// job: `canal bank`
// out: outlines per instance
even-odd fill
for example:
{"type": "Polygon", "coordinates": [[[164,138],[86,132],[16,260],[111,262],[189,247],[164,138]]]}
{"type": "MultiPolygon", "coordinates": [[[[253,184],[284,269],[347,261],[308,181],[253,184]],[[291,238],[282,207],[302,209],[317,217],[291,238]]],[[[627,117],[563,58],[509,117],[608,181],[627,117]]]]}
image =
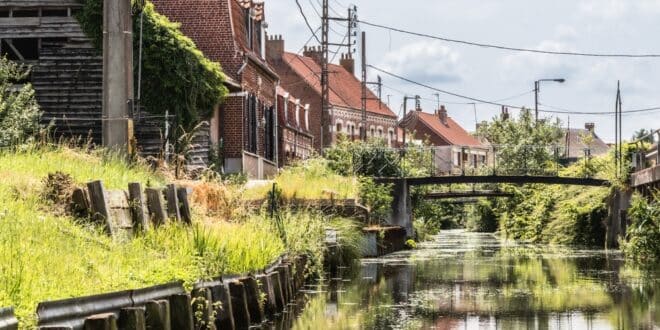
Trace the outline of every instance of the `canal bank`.
{"type": "Polygon", "coordinates": [[[627,266],[620,252],[505,242],[490,234],[480,234],[461,231],[443,231],[430,241],[419,244],[418,249],[391,254],[379,259],[362,259],[355,267],[339,269],[322,288],[310,287],[303,310],[291,329],[323,328],[328,329],[360,328],[449,329],[571,328],[576,329],[652,329],[660,326],[659,296],[657,292],[660,286],[658,269],[642,271],[627,266]]]}

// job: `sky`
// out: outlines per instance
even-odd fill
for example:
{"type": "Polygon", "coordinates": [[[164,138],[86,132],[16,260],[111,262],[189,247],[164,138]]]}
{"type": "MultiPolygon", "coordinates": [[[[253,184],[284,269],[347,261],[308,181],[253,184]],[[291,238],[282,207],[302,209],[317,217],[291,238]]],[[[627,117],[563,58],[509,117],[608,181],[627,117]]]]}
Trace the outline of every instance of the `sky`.
{"type": "MultiPolygon", "coordinates": [[[[436,88],[489,101],[507,99],[501,103],[534,108],[534,80],[564,77],[565,83],[541,82],[539,99],[540,109],[585,112],[614,112],[617,81],[620,79],[624,111],[660,107],[660,58],[637,59],[581,57],[523,53],[469,46],[402,34],[361,24],[358,31],[365,31],[367,36],[367,60],[369,64],[436,88]]],[[[521,48],[556,51],[605,53],[660,54],[659,34],[660,0],[554,0],[550,1],[508,0],[493,1],[473,0],[410,0],[402,1],[380,0],[330,0],[331,14],[347,16],[348,5],[357,5],[359,19],[396,28],[456,39],[521,48]]],[[[283,34],[286,50],[296,53],[312,37],[294,0],[266,0],[266,16],[269,34],[283,34]]],[[[396,113],[401,113],[404,94],[421,96],[423,111],[432,112],[437,108],[435,91],[405,82],[370,69],[369,80],[374,80],[379,73],[383,79],[383,100],[390,94],[390,108],[396,113]]],[[[468,130],[474,130],[476,122],[491,119],[502,111],[498,105],[475,104],[465,104],[473,101],[442,94],[440,98],[450,115],[468,130]]],[[[542,113],[542,117],[559,118],[564,126],[583,128],[586,122],[595,122],[597,134],[607,142],[614,142],[614,115],[571,115],[542,113]]],[[[638,129],[660,129],[660,111],[623,115],[623,137],[629,139],[638,129]]],[[[320,0],[299,0],[313,28],[320,28],[320,0]]],[[[346,31],[345,23],[332,22],[329,41],[340,44],[346,31]]],[[[356,46],[355,59],[359,58],[360,45],[356,46]]],[[[313,40],[307,45],[314,46],[319,44],[313,40]]]]}

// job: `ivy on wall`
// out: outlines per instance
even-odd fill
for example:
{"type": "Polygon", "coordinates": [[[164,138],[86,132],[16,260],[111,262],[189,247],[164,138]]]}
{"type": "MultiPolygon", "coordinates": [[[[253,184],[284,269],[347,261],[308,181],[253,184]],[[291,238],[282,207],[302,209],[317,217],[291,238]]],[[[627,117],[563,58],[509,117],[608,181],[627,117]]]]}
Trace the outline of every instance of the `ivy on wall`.
{"type": "MultiPolygon", "coordinates": [[[[210,118],[215,106],[221,103],[227,92],[223,84],[225,77],[219,64],[206,58],[191,39],[182,34],[179,28],[179,24],[171,22],[167,17],[156,12],[153,5],[148,1],[144,8],[143,27],[142,104],[150,114],[164,114],[166,110],[171,114],[176,115],[178,124],[187,129],[199,122],[210,118]]],[[[81,10],[76,16],[83,29],[97,49],[101,49],[102,45],[103,0],[79,0],[83,6],[81,10]]],[[[140,15],[133,15],[134,37],[135,74],[137,75],[140,15]]]]}

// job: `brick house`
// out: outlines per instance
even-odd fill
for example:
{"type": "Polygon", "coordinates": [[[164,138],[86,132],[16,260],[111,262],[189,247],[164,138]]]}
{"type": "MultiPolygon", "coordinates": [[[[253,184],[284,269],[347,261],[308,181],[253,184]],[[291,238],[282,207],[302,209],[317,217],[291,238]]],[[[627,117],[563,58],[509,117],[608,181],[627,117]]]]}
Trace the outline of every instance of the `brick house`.
{"type": "Polygon", "coordinates": [[[277,127],[276,90],[279,80],[277,73],[270,67],[265,58],[266,43],[265,30],[267,26],[265,19],[263,2],[249,0],[153,0],[156,10],[173,21],[181,24],[180,30],[193,40],[207,58],[220,63],[230,83],[230,93],[224,103],[216,108],[211,123],[210,133],[211,141],[218,145],[222,165],[225,173],[245,173],[251,178],[260,179],[275,176],[277,169],[278,158],[277,143],[277,127]]]}
{"type": "MultiPolygon", "coordinates": [[[[285,42],[281,36],[273,36],[268,38],[267,45],[268,60],[281,78],[281,86],[301,99],[302,103],[309,104],[310,108],[310,130],[314,137],[314,146],[317,152],[321,150],[321,115],[322,111],[321,88],[321,50],[317,47],[306,48],[302,56],[285,51],[285,42]]],[[[361,110],[362,104],[361,83],[354,75],[354,60],[348,56],[343,56],[339,64],[329,64],[330,99],[330,120],[332,136],[332,142],[336,141],[339,135],[343,134],[353,139],[359,139],[362,114],[361,110]]],[[[397,116],[369,90],[367,94],[367,137],[372,138],[382,138],[391,146],[396,145],[397,137],[397,116]]]]}
{"type": "Polygon", "coordinates": [[[573,163],[584,157],[587,153],[591,156],[600,156],[605,155],[609,152],[610,148],[595,132],[595,123],[585,123],[585,129],[573,128],[568,128],[564,130],[563,141],[559,141],[559,145],[564,144],[565,151],[563,157],[563,161],[568,164],[573,163]]]}
{"type": "Polygon", "coordinates": [[[408,134],[406,143],[411,144],[419,144],[423,141],[429,142],[434,148],[434,161],[436,174],[455,174],[466,169],[471,169],[490,164],[492,154],[490,146],[480,141],[469,133],[449,116],[444,105],[432,114],[423,112],[421,107],[411,111],[401,120],[400,125],[408,134]]]}
{"type": "Polygon", "coordinates": [[[294,97],[288,92],[279,86],[277,92],[277,101],[279,132],[278,151],[279,149],[279,161],[278,166],[283,167],[289,165],[298,160],[303,160],[309,158],[314,152],[314,138],[310,131],[309,112],[310,109],[309,104],[302,104],[300,100],[294,97]]]}

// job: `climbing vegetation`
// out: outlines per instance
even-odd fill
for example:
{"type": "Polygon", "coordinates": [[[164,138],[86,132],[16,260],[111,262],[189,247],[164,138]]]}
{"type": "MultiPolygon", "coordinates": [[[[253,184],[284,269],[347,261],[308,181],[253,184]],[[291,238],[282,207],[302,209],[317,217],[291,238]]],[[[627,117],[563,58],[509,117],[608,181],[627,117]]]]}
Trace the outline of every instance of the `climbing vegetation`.
{"type": "MultiPolygon", "coordinates": [[[[143,15],[143,56],[142,79],[142,103],[149,113],[162,114],[166,111],[176,116],[177,125],[187,129],[191,128],[198,122],[209,118],[215,106],[222,101],[227,92],[223,84],[225,77],[219,64],[206,58],[191,39],[185,36],[179,29],[180,25],[172,22],[166,17],[156,12],[154,5],[147,1],[143,15]]],[[[102,21],[103,0],[79,0],[83,5],[82,10],[77,14],[77,18],[86,34],[91,38],[95,46],[100,50],[102,43],[102,21]]],[[[134,36],[135,74],[137,75],[140,17],[139,13],[134,13],[134,36]]]]}
{"type": "Polygon", "coordinates": [[[634,196],[631,208],[628,210],[628,214],[630,223],[628,227],[626,241],[621,243],[624,252],[627,257],[640,262],[650,262],[657,263],[660,259],[660,193],[656,193],[653,197],[647,199],[639,195],[634,196]]]}
{"type": "Polygon", "coordinates": [[[29,68],[24,65],[15,63],[9,60],[5,57],[0,57],[0,147],[4,147],[19,144],[27,140],[39,131],[39,127],[40,111],[35,97],[35,93],[31,85],[23,83],[29,74],[29,68]]]}

